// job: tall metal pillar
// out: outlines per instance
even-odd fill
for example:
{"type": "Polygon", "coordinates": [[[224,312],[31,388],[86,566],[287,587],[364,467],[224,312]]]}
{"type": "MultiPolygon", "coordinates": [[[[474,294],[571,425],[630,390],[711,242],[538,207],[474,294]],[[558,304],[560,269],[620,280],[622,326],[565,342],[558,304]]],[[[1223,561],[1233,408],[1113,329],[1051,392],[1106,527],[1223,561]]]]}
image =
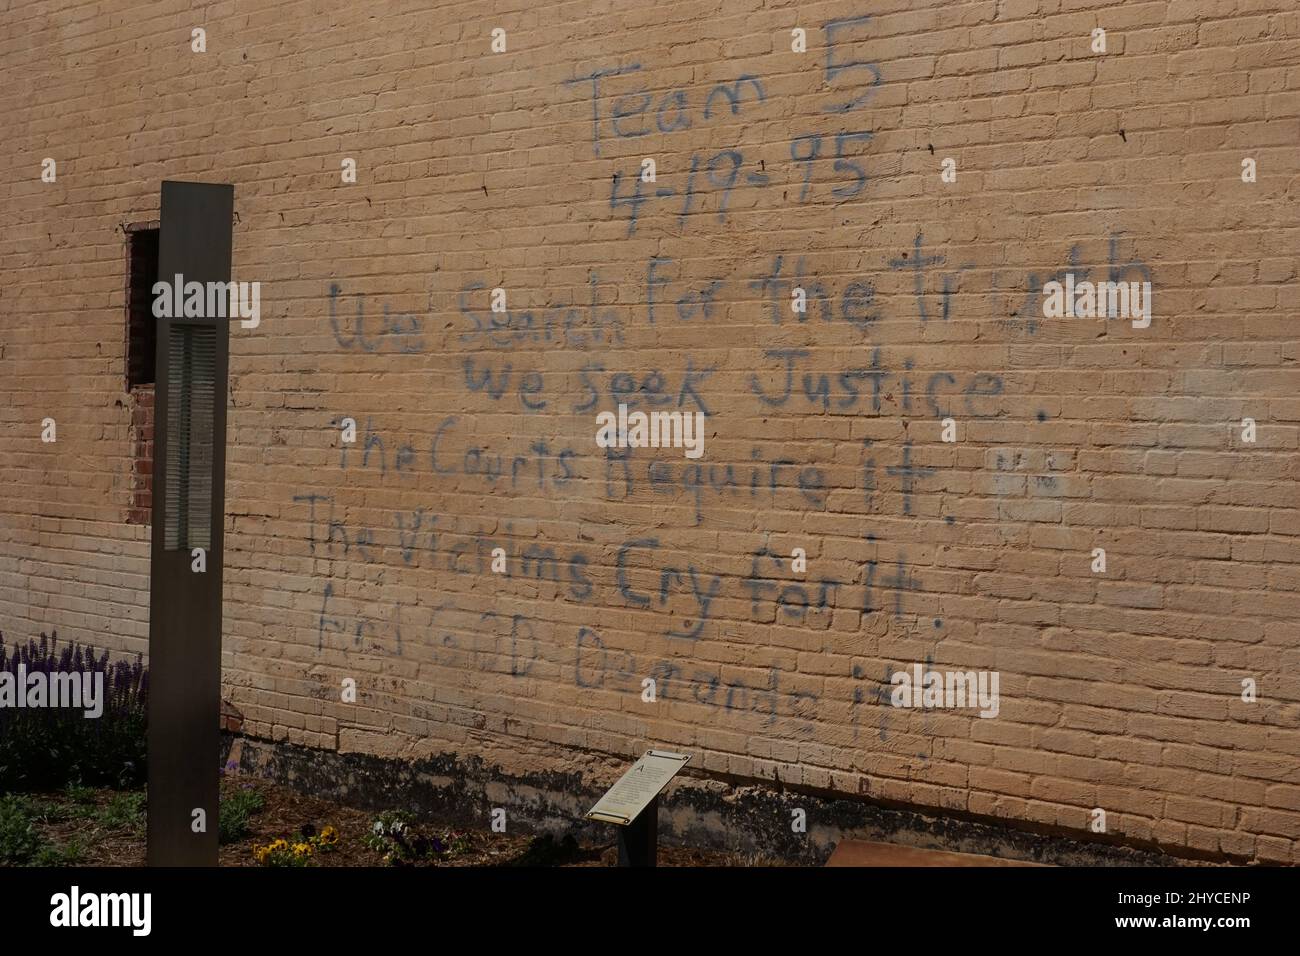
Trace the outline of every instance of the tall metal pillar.
{"type": "MultiPolygon", "coordinates": [[[[213,866],[217,865],[219,800],[219,732],[223,556],[225,445],[229,318],[208,314],[206,294],[203,316],[158,318],[157,334],[150,610],[148,748],[148,863],[152,866],[213,866]]],[[[231,281],[233,185],[162,182],[158,279],[170,285],[181,275],[185,284],[231,281]]]]}

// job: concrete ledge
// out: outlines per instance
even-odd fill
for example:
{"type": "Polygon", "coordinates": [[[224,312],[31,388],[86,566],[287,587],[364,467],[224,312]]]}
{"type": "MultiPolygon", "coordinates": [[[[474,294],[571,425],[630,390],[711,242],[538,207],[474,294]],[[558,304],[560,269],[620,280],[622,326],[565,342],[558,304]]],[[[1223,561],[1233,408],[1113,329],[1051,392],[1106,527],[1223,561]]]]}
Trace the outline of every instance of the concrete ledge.
{"type": "Polygon", "coordinates": [[[829,867],[969,867],[1046,866],[1044,864],[969,853],[958,853],[885,843],[856,840],[847,840],[838,844],[825,865],[829,867]]]}
{"type": "MultiPolygon", "coordinates": [[[[1026,831],[998,821],[963,818],[917,808],[892,807],[845,795],[816,793],[754,781],[725,780],[699,774],[688,776],[686,771],[661,796],[659,830],[662,845],[724,849],[756,860],[821,866],[847,840],[890,845],[895,850],[937,851],[960,858],[975,855],[994,862],[939,865],[1008,865],[1008,860],[1075,866],[1178,866],[1190,863],[1154,849],[1079,840],[1067,835],[1026,831]],[[807,833],[792,832],[792,813],[802,809],[807,821],[807,833]]],[[[222,761],[233,760],[240,771],[362,809],[402,809],[467,826],[486,827],[492,807],[506,807],[511,832],[573,834],[578,839],[609,840],[608,828],[583,820],[584,814],[630,761],[605,755],[600,772],[554,771],[508,772],[481,759],[449,753],[412,761],[310,748],[294,744],[223,734],[222,761]]]]}

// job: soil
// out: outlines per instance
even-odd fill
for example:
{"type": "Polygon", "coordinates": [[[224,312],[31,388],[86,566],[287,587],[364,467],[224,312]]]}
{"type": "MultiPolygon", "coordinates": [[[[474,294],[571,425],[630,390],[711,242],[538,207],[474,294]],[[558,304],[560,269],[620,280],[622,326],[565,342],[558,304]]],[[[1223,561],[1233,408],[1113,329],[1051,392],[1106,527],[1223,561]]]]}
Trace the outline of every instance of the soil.
{"type": "MultiPolygon", "coordinates": [[[[227,775],[222,780],[223,799],[239,789],[253,789],[263,797],[264,807],[248,817],[248,834],[219,848],[219,866],[257,866],[253,848],[283,838],[292,842],[298,833],[319,831],[332,825],[340,835],[332,850],[313,854],[311,866],[369,867],[395,865],[385,860],[385,851],[366,845],[378,814],[309,795],[263,780],[227,775]]],[[[614,866],[618,859],[612,833],[608,844],[577,843],[571,836],[560,840],[551,837],[494,833],[489,830],[446,826],[437,821],[421,820],[416,823],[420,832],[443,839],[452,830],[461,837],[456,851],[401,865],[430,866],[614,866]]],[[[76,800],[63,793],[32,795],[67,812],[54,814],[56,821],[37,824],[46,841],[62,848],[75,843],[81,850],[70,864],[80,866],[145,866],[145,831],[143,815],[130,822],[108,823],[94,813],[108,806],[118,792],[99,789],[76,800]]],[[[660,866],[736,866],[773,865],[773,861],[748,858],[722,851],[660,846],[658,860],[660,866]]]]}

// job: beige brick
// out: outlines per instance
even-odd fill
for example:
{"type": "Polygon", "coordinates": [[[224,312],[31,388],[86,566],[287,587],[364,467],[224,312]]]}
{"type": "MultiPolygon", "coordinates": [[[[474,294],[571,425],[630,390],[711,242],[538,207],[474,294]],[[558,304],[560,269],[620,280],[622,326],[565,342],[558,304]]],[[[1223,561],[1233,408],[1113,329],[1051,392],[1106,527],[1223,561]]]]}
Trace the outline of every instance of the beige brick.
{"type": "Polygon", "coordinates": [[[231,330],[222,686],[255,737],[396,758],[452,752],[530,772],[582,767],[585,751],[627,757],[650,745],[692,750],[694,769],[1082,831],[1094,800],[1128,840],[1260,862],[1295,862],[1300,816],[1294,626],[1300,615],[1300,385],[1293,305],[1300,290],[1287,188],[1299,173],[1300,70],[1285,65],[1300,38],[1300,18],[1282,1],[1182,0],[1107,6],[1108,54],[1090,52],[1096,4],[1023,1],[879,11],[828,39],[824,24],[862,11],[836,0],[809,18],[806,64],[789,51],[790,9],[683,2],[581,17],[559,4],[370,15],[364,5],[340,6],[324,24],[307,3],[204,14],[211,51],[196,55],[171,20],[134,17],[124,0],[84,8],[15,5],[0,51],[0,77],[13,92],[4,136],[6,325],[0,340],[0,633],[13,642],[50,632],[131,656],[148,650],[152,404],[127,384],[123,225],[157,219],[160,179],[227,181],[235,185],[234,276],[263,283],[261,328],[231,330]],[[1153,323],[1043,318],[1040,286],[1065,269],[1153,282],[1153,323]],[[614,460],[594,444],[595,415],[622,402],[653,410],[709,410],[704,457],[646,448],[614,460]],[[1000,716],[892,708],[886,674],[929,660],[938,669],[999,671],[1000,716]],[[488,51],[493,25],[508,28],[508,53],[488,51]],[[1258,703],[1239,701],[1243,676],[1261,681],[1258,703]],[[343,678],[358,680],[359,704],[338,702],[343,678]],[[357,445],[340,445],[341,418],[357,420],[357,445]],[[656,182],[637,185],[643,156],[656,159],[656,182]],[[40,442],[42,418],[57,419],[59,442],[40,442]],[[358,183],[340,182],[342,158],[357,159],[358,183]],[[1258,442],[1240,441],[1241,418],[1257,419],[1258,442]],[[39,181],[44,156],[58,159],[56,183],[39,181]],[[491,573],[492,548],[507,550],[507,574],[491,573]],[[943,417],[956,419],[958,443],[939,440],[943,417]],[[807,315],[790,311],[794,286],[808,293],[807,315]],[[1108,550],[1107,573],[1090,572],[1094,547],[1108,550]],[[1240,181],[1245,156],[1258,160],[1258,182],[1240,181]],[[507,313],[489,309],[496,287],[507,290],[507,313]]]}

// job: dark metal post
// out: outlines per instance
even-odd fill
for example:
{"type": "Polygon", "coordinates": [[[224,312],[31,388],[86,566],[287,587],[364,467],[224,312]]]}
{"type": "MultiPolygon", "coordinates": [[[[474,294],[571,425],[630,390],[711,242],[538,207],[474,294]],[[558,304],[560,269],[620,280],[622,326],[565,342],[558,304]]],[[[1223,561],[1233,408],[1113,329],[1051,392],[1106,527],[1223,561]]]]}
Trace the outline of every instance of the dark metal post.
{"type": "MultiPolygon", "coordinates": [[[[150,599],[148,754],[148,863],[152,866],[215,866],[218,860],[220,671],[222,603],[225,445],[229,319],[206,314],[201,316],[158,318],[150,599]],[[194,548],[203,549],[204,570],[194,569],[194,548]]],[[[179,273],[186,282],[229,282],[231,276],[233,186],[163,181],[161,189],[159,280],[171,284],[179,273]]]]}
{"type": "Polygon", "coordinates": [[[658,796],[655,796],[636,818],[626,825],[618,828],[618,866],[623,867],[657,867],[657,824],[658,796]]]}

